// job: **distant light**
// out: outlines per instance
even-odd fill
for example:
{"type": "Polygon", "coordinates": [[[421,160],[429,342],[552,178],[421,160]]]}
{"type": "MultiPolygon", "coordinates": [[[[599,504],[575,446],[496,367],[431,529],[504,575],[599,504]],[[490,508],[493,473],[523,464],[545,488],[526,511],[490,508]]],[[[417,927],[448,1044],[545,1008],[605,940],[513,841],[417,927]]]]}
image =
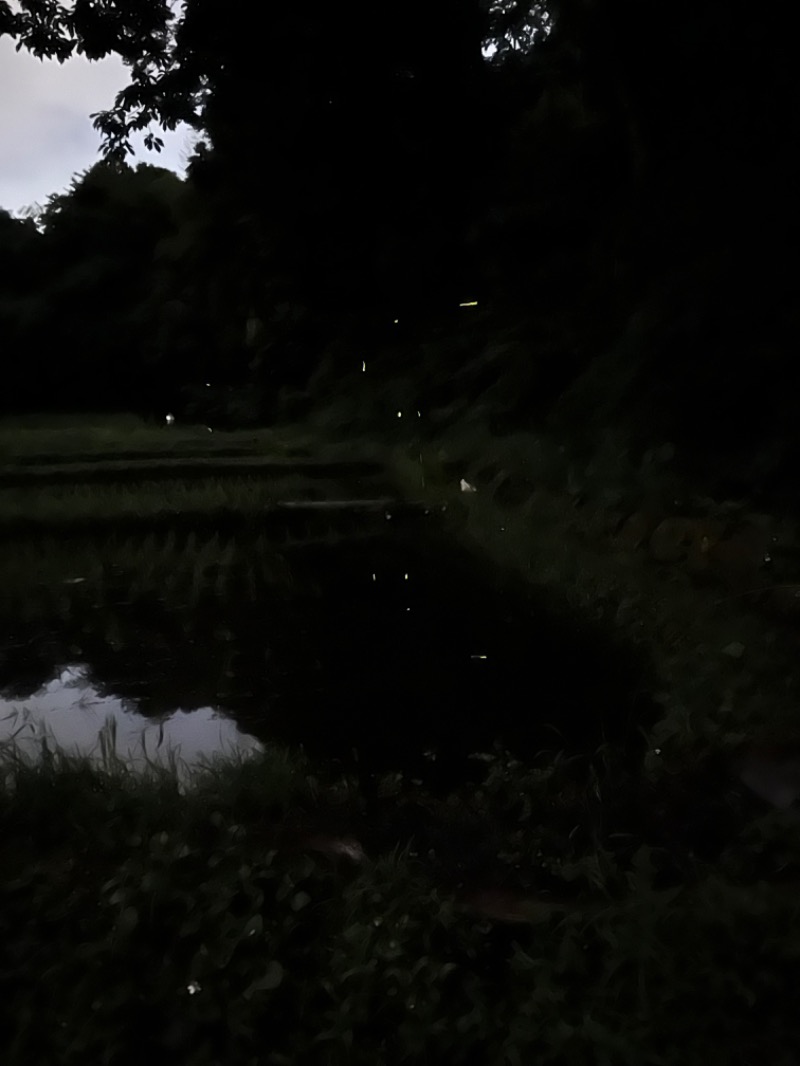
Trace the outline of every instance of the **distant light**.
{"type": "Polygon", "coordinates": [[[362,361],[362,372],[366,372],[366,362],[364,361],[362,361]]]}
{"type": "Polygon", "coordinates": [[[206,428],[209,433],[213,433],[213,431],[212,427],[207,426],[206,428]]]}
{"type": "Polygon", "coordinates": [[[373,572],[372,577],[373,582],[376,581],[376,574],[374,573],[373,572]]]}
{"type": "Polygon", "coordinates": [[[208,388],[211,387],[211,383],[210,382],[206,382],[204,386],[208,388]]]}
{"type": "Polygon", "coordinates": [[[402,411],[398,411],[397,413],[397,417],[400,418],[402,418],[402,411]]]}
{"type": "Polygon", "coordinates": [[[477,655],[472,655],[469,657],[473,660],[487,660],[487,655],[479,654],[475,654],[477,655]]]}
{"type": "Polygon", "coordinates": [[[175,416],[169,412],[165,418],[165,422],[169,425],[173,424],[175,420],[175,416]]]}
{"type": "Polygon", "coordinates": [[[408,573],[405,573],[404,576],[404,580],[408,581],[409,577],[408,573]]]}
{"type": "Polygon", "coordinates": [[[462,478],[460,482],[460,487],[462,492],[469,493],[474,493],[477,491],[475,487],[462,478]]]}
{"type": "Polygon", "coordinates": [[[394,319],[393,322],[395,324],[399,324],[399,319],[394,319]]]}
{"type": "Polygon", "coordinates": [[[419,410],[417,410],[417,414],[418,418],[421,418],[421,414],[419,410]]]}
{"type": "Polygon", "coordinates": [[[470,307],[474,307],[478,305],[478,301],[476,300],[474,301],[469,301],[460,303],[458,307],[465,308],[470,307]]]}

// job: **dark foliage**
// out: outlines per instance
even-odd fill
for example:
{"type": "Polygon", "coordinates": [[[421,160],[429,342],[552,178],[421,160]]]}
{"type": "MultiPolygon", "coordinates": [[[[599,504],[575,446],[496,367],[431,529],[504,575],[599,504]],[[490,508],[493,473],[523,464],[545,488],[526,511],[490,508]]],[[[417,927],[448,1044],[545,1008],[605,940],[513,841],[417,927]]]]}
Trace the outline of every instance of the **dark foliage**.
{"type": "Polygon", "coordinates": [[[6,406],[156,405],[166,398],[210,381],[235,396],[230,421],[253,420],[303,408],[302,397],[314,375],[326,398],[366,355],[380,368],[369,387],[380,390],[392,376],[446,392],[444,407],[487,382],[491,425],[510,430],[550,416],[593,439],[609,423],[623,428],[637,446],[668,438],[693,457],[779,441],[778,469],[789,469],[799,449],[793,419],[796,263],[791,242],[796,222],[798,92],[790,34],[780,14],[758,17],[742,1],[703,0],[684,12],[661,0],[551,0],[546,4],[441,0],[390,6],[377,28],[371,4],[270,6],[253,32],[251,6],[191,0],[175,18],[162,0],[153,3],[22,3],[17,13],[1,5],[0,28],[36,54],[62,59],[76,49],[93,58],[116,51],[128,62],[131,79],[111,110],[95,117],[112,164],[89,173],[45,211],[43,234],[6,217],[0,233],[0,314],[13,389],[6,392],[6,406]],[[183,185],[151,168],[125,169],[131,131],[185,121],[203,133],[183,185]],[[458,313],[459,303],[479,299],[481,320],[458,313]]]}

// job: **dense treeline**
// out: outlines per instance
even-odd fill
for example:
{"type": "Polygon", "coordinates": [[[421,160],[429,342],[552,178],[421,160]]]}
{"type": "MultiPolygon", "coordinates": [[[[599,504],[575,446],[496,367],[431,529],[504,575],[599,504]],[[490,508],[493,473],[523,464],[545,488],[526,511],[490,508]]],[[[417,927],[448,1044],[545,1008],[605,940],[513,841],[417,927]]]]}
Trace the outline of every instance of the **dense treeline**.
{"type": "Polygon", "coordinates": [[[399,375],[453,413],[481,394],[498,429],[525,425],[549,415],[592,438],[611,422],[641,440],[655,436],[699,449],[735,439],[753,448],[778,426],[785,441],[792,437],[796,335],[794,239],[798,89],[787,27],[754,14],[742,1],[702,0],[685,13],[661,0],[552,0],[545,4],[444,0],[395,5],[391,34],[378,33],[365,2],[271,6],[266,24],[253,33],[248,5],[191,0],[170,27],[166,5],[76,4],[74,13],[0,12],[0,27],[38,54],[119,52],[131,65],[131,85],[99,120],[109,156],[47,205],[39,222],[0,219],[5,408],[158,407],[212,384],[213,400],[239,422],[273,417],[315,377],[328,392],[370,358],[377,382],[399,375]],[[155,167],[125,165],[127,133],[153,119],[169,128],[186,119],[203,135],[184,182],[155,167]]]}
{"type": "Polygon", "coordinates": [[[218,388],[242,380],[244,324],[234,323],[223,282],[231,263],[216,261],[213,230],[205,220],[193,188],[169,170],[141,163],[134,169],[124,163],[102,161],[74,180],[68,193],[53,197],[35,220],[0,215],[0,255],[4,268],[2,311],[5,387],[2,400],[5,411],[136,410],[153,415],[174,408],[184,394],[211,379],[218,388]]]}

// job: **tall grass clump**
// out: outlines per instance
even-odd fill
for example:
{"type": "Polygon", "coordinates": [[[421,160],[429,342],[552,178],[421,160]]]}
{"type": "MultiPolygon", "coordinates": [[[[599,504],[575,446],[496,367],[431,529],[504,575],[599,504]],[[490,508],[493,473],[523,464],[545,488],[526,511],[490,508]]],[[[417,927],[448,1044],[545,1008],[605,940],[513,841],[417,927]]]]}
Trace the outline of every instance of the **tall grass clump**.
{"type": "Polygon", "coordinates": [[[273,755],[207,766],[186,784],[171,766],[133,775],[114,759],[109,737],[100,766],[43,748],[36,763],[3,753],[0,798],[0,857],[4,1062],[135,1063],[154,1057],[207,1066],[221,1062],[339,1065],[424,1062],[461,1064],[598,1063],[655,1066],[789,1062],[800,1050],[790,981],[800,959],[796,894],[747,878],[733,856],[724,868],[694,862],[693,877],[665,886],[658,848],[641,844],[626,852],[596,835],[582,845],[555,838],[540,821],[543,800],[555,798],[553,774],[492,759],[482,798],[496,809],[522,798],[520,828],[537,840],[549,893],[534,884],[524,906],[498,917],[498,901],[468,904],[437,883],[426,863],[409,848],[338,857],[302,841],[297,813],[318,814],[333,802],[303,762],[273,755]],[[579,885],[560,906],[551,887],[579,885]]]}

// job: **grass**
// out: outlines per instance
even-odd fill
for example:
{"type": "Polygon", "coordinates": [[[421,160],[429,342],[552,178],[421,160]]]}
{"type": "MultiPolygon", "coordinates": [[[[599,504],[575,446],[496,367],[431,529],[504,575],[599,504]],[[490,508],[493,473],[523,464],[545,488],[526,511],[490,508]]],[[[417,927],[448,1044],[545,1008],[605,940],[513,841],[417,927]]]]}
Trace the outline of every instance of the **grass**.
{"type": "Polygon", "coordinates": [[[378,474],[363,464],[375,465],[376,455],[351,441],[321,441],[302,429],[285,427],[209,434],[205,426],[152,426],[133,416],[66,418],[3,419],[0,423],[0,532],[36,532],[102,523],[148,522],[173,517],[200,519],[223,515],[257,519],[280,501],[380,497],[386,492],[378,474]]]}
{"type": "MultiPolygon", "coordinates": [[[[178,521],[202,526],[216,519],[238,524],[280,517],[280,524],[288,521],[286,513],[276,514],[283,504],[329,500],[380,499],[386,496],[386,487],[373,477],[311,476],[293,470],[269,477],[217,476],[211,468],[203,478],[161,477],[157,480],[133,477],[108,483],[65,483],[37,485],[33,477],[24,487],[0,487],[0,533],[47,533],[48,529],[68,533],[72,527],[90,528],[102,524],[126,525],[178,521]]],[[[306,517],[310,523],[320,524],[321,511],[313,515],[309,512],[306,517]]]]}
{"type": "Polygon", "coordinates": [[[185,1063],[462,1063],[709,1063],[788,1062],[798,1043],[789,990],[799,948],[786,933],[797,919],[797,894],[747,872],[743,855],[757,847],[771,862],[798,865],[800,850],[774,816],[751,823],[749,845],[735,838],[715,866],[691,858],[682,878],[664,876],[664,849],[636,840],[616,841],[598,825],[566,762],[533,771],[496,752],[486,758],[486,782],[436,813],[428,853],[374,829],[371,845],[353,861],[344,854],[343,834],[356,823],[369,836],[354,782],[318,779],[301,759],[273,751],[241,761],[227,757],[182,779],[174,764],[138,776],[126,771],[107,742],[100,766],[44,748],[35,764],[3,752],[0,803],[3,959],[0,975],[7,1025],[5,1062],[130,1063],[168,1055],[185,1063]],[[467,820],[491,827],[508,869],[524,868],[529,890],[503,922],[492,917],[491,893],[454,893],[434,861],[467,820]],[[576,816],[595,829],[575,833],[576,816]]]}
{"type": "MultiPolygon", "coordinates": [[[[166,1057],[190,1064],[501,1064],[776,1064],[796,1066],[800,1045],[790,993],[800,954],[797,935],[800,844],[795,811],[766,811],[726,769],[725,757],[759,734],[792,738],[798,676],[788,634],[736,603],[612,547],[608,530],[646,495],[673,492],[669,471],[657,461],[636,467],[610,444],[582,466],[552,441],[523,434],[497,440],[477,418],[425,440],[395,442],[393,474],[406,495],[447,502],[450,534],[528,581],[551,588],[577,616],[599,618],[653,661],[663,718],[650,735],[642,767],[625,766],[612,748],[576,760],[550,756],[524,766],[499,750],[484,756],[485,780],[436,801],[409,782],[388,778],[369,807],[353,780],[326,779],[300,758],[273,750],[243,763],[229,757],[185,777],[176,763],[137,777],[116,759],[108,736],[99,767],[45,748],[39,764],[27,764],[10,745],[2,755],[0,862],[2,881],[0,990],[12,1033],[5,1061],[140,1063],[146,1057],[166,1057]],[[355,834],[367,856],[356,863],[342,854],[341,841],[355,834]],[[478,491],[460,492],[460,476],[478,491]]],[[[224,541],[198,542],[172,580],[190,584],[208,568],[226,570],[224,541]]],[[[92,514],[92,494],[45,498],[41,515],[92,514]]],[[[147,582],[167,582],[177,550],[153,541],[147,582]]],[[[210,507],[222,484],[198,486],[197,507],[210,507]]],[[[48,565],[19,542],[21,569],[48,565]]],[[[230,507],[249,507],[244,489],[234,487],[230,507]]],[[[152,514],[163,502],[164,483],[152,487],[152,514]]],[[[119,496],[120,515],[133,515],[131,494],[119,496]]],[[[8,591],[23,593],[8,562],[8,591]]]]}
{"type": "Polygon", "coordinates": [[[212,512],[225,509],[251,511],[264,510],[275,498],[264,485],[250,480],[210,478],[197,484],[180,480],[153,482],[144,481],[134,484],[49,486],[35,491],[24,489],[0,489],[0,512],[7,523],[29,520],[33,522],[67,522],[106,517],[120,518],[169,514],[212,512]]]}
{"type": "Polygon", "coordinates": [[[677,485],[668,468],[649,461],[637,469],[623,453],[613,466],[614,445],[580,465],[548,439],[522,435],[497,439],[479,428],[471,434],[458,427],[452,433],[394,452],[394,474],[401,491],[432,501],[448,500],[443,520],[454,538],[469,546],[477,559],[486,555],[523,580],[551,590],[574,615],[600,621],[630,645],[642,648],[656,670],[656,697],[662,708],[663,720],[652,736],[652,746],[662,748],[665,764],[684,765],[706,748],[734,749],[746,739],[768,734],[792,741],[797,738],[795,695],[800,683],[796,662],[794,630],[750,609],[747,597],[732,597],[713,585],[698,585],[679,569],[653,565],[646,555],[618,550],[611,534],[620,520],[649,500],[683,497],[683,506],[693,506],[691,486],[677,485]],[[477,491],[465,494],[444,463],[454,466],[477,491]]]}
{"type": "Polygon", "coordinates": [[[114,415],[41,415],[3,418],[0,422],[0,460],[9,464],[30,457],[60,461],[69,456],[81,455],[103,457],[121,452],[146,454],[154,451],[174,453],[176,457],[184,453],[197,453],[211,455],[222,449],[240,448],[251,452],[273,455],[286,453],[289,448],[301,446],[302,441],[269,429],[209,433],[207,426],[150,423],[132,414],[114,415]]]}
{"type": "Polygon", "coordinates": [[[210,458],[237,454],[273,460],[307,458],[336,461],[360,457],[345,435],[326,434],[311,424],[301,425],[287,424],[238,430],[210,430],[205,424],[151,423],[133,414],[99,415],[37,415],[0,418],[0,463],[8,467],[21,462],[61,463],[82,460],[111,460],[120,456],[145,458],[150,455],[177,459],[191,457],[210,458]]]}
{"type": "Polygon", "coordinates": [[[190,514],[199,515],[224,511],[255,515],[263,514],[279,500],[315,497],[321,490],[319,484],[297,476],[281,479],[280,485],[247,478],[222,478],[210,476],[202,481],[187,481],[183,479],[152,481],[143,480],[133,484],[115,483],[104,485],[58,485],[35,489],[0,489],[0,514],[5,524],[68,524],[72,522],[116,520],[190,514]]]}

